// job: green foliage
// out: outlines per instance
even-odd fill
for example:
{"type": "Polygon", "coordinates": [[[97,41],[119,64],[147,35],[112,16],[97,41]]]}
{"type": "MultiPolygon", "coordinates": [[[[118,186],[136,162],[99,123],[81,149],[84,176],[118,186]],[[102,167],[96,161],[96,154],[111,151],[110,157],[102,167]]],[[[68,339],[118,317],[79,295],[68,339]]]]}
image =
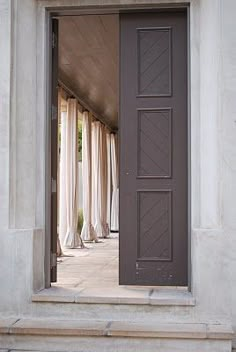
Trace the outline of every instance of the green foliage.
{"type": "MultiPolygon", "coordinates": [[[[80,120],[78,120],[78,129],[77,133],[78,137],[78,161],[82,161],[82,121],[80,120]]],[[[61,145],[61,124],[59,124],[58,127],[58,139],[59,151],[60,153],[61,145]]]]}
{"type": "Polygon", "coordinates": [[[81,233],[83,225],[83,213],[82,209],[79,209],[78,216],[77,230],[79,234],[81,233]]]}

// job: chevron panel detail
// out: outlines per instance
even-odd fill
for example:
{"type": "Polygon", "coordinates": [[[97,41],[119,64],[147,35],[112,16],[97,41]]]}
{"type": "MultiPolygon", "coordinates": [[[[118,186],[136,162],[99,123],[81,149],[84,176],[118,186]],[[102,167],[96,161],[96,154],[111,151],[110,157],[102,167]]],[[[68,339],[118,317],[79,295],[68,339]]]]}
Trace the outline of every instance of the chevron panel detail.
{"type": "Polygon", "coordinates": [[[138,32],[138,94],[146,96],[150,95],[153,96],[167,96],[171,95],[171,28],[150,28],[148,29],[139,29],[138,32]]]}
{"type": "Polygon", "coordinates": [[[171,260],[172,254],[172,238],[171,231],[172,225],[171,210],[172,206],[171,201],[171,191],[161,190],[159,191],[142,191],[138,192],[139,207],[138,205],[139,212],[138,240],[138,260],[154,260],[167,261],[171,260]]]}
{"type": "Polygon", "coordinates": [[[138,176],[141,177],[166,178],[171,178],[171,173],[172,156],[171,147],[172,138],[171,127],[171,109],[161,109],[159,110],[145,110],[139,111],[138,136],[138,176]]]}

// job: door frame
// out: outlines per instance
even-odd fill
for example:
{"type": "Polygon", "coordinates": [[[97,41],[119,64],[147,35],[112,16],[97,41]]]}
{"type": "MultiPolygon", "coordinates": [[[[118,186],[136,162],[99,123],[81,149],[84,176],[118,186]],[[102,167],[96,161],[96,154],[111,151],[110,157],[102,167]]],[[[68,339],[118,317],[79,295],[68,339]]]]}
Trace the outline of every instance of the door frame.
{"type": "MultiPolygon", "coordinates": [[[[187,188],[188,194],[188,290],[191,291],[192,274],[191,255],[191,226],[192,222],[191,213],[191,131],[191,82],[190,49],[190,3],[184,3],[154,4],[140,5],[136,4],[132,5],[108,6],[95,5],[97,6],[67,7],[46,8],[45,15],[45,41],[46,45],[45,50],[45,67],[46,107],[45,142],[46,146],[45,151],[45,255],[44,264],[45,286],[48,289],[51,285],[50,275],[51,259],[51,174],[51,112],[52,78],[52,19],[67,16],[98,15],[104,15],[126,13],[161,11],[174,11],[180,9],[186,9],[187,13],[187,100],[187,128],[188,132],[187,141],[188,148],[187,152],[188,174],[187,188]]],[[[119,67],[119,79],[120,77],[120,65],[119,67]]]]}

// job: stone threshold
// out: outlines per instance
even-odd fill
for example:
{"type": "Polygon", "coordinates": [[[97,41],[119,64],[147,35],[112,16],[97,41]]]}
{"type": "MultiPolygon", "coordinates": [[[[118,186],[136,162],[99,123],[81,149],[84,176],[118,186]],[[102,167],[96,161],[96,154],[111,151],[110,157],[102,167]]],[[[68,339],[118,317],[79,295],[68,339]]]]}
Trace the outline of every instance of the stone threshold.
{"type": "Polygon", "coordinates": [[[228,340],[232,340],[233,332],[231,326],[220,324],[194,323],[175,323],[165,324],[153,322],[109,321],[79,320],[38,319],[30,319],[26,318],[18,319],[11,318],[0,320],[0,335],[29,335],[62,336],[93,337],[97,336],[106,337],[120,337],[153,338],[190,339],[207,339],[228,340]]]}
{"type": "Polygon", "coordinates": [[[195,299],[189,291],[185,288],[168,289],[164,288],[157,289],[133,286],[121,286],[109,288],[104,287],[102,288],[88,288],[82,289],[76,288],[69,288],[54,286],[48,289],[44,289],[32,295],[32,302],[53,302],[85,304],[117,304],[140,305],[163,306],[195,306],[195,299]]]}

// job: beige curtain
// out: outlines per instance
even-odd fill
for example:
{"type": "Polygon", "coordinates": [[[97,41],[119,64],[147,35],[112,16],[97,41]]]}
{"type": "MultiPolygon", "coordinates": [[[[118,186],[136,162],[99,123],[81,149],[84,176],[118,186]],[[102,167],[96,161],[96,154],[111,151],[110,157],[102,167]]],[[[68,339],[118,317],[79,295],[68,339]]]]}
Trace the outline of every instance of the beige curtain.
{"type": "Polygon", "coordinates": [[[66,200],[67,222],[67,230],[65,238],[63,244],[65,247],[72,248],[77,247],[82,245],[80,236],[77,231],[78,209],[78,189],[77,185],[78,175],[78,144],[77,113],[78,109],[76,99],[68,99],[67,104],[66,135],[66,149],[65,172],[65,178],[66,200]]]}
{"type": "Polygon", "coordinates": [[[106,131],[106,145],[107,163],[107,220],[106,220],[110,231],[111,221],[111,134],[107,129],[106,131]]]}
{"type": "Polygon", "coordinates": [[[91,166],[91,117],[87,111],[84,111],[82,119],[83,119],[82,138],[82,169],[83,191],[83,221],[84,219],[81,235],[82,240],[89,241],[95,240],[96,242],[97,237],[91,222],[91,208],[92,204],[91,200],[92,184],[91,175],[92,177],[91,166]]]}
{"type": "Polygon", "coordinates": [[[63,244],[64,242],[67,230],[67,220],[66,199],[66,190],[65,186],[66,172],[66,128],[67,112],[61,112],[61,139],[60,160],[60,174],[59,195],[59,235],[60,243],[63,244]]]}
{"type": "Polygon", "coordinates": [[[99,150],[101,146],[101,135],[100,122],[95,120],[92,124],[92,224],[94,227],[97,237],[103,237],[103,231],[101,219],[101,198],[100,177],[101,170],[99,150]]]}
{"type": "Polygon", "coordinates": [[[111,215],[111,230],[114,231],[119,231],[119,193],[118,166],[118,145],[117,137],[115,134],[111,134],[111,154],[112,174],[112,194],[111,215]]]}
{"type": "Polygon", "coordinates": [[[107,180],[106,163],[106,136],[105,132],[104,127],[99,121],[94,121],[92,124],[92,223],[94,227],[97,237],[107,237],[109,233],[109,229],[106,221],[107,213],[107,209],[106,205],[107,199],[107,194],[105,188],[107,180]]]}
{"type": "Polygon", "coordinates": [[[105,237],[109,236],[110,231],[109,226],[107,220],[107,214],[108,204],[107,200],[108,194],[108,168],[107,147],[107,128],[102,124],[100,125],[101,133],[101,146],[99,155],[100,159],[101,169],[101,176],[100,174],[101,180],[100,179],[101,185],[101,220],[103,228],[103,237],[105,237]]]}

